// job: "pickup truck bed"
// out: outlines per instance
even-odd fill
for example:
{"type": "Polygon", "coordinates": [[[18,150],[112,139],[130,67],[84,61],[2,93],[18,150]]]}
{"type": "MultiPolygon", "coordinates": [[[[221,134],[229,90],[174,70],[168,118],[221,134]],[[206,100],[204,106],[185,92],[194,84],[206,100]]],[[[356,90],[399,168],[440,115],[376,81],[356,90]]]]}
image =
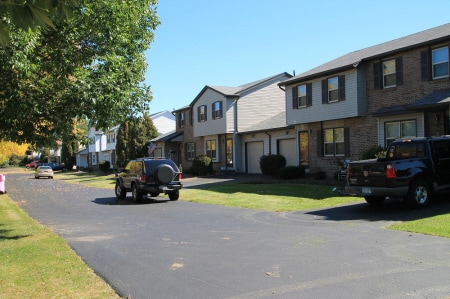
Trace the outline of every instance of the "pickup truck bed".
{"type": "Polygon", "coordinates": [[[381,204],[387,197],[398,198],[405,201],[410,207],[417,208],[427,205],[430,201],[434,192],[449,189],[450,185],[450,137],[442,137],[438,138],[418,138],[397,140],[391,143],[384,158],[349,162],[347,170],[347,183],[345,189],[348,194],[364,197],[369,204],[381,204]]]}

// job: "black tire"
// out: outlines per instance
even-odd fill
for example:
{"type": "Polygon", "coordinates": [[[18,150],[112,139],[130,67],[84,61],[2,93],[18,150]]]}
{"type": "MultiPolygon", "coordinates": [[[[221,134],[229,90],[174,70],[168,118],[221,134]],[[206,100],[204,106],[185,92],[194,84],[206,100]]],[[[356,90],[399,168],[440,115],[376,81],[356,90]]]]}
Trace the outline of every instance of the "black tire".
{"type": "Polygon", "coordinates": [[[126,196],[126,190],[122,184],[117,179],[115,186],[115,194],[117,199],[124,199],[126,196]]]}
{"type": "Polygon", "coordinates": [[[142,201],[143,194],[137,189],[136,184],[132,184],[131,192],[132,194],[132,198],[133,202],[138,203],[142,201]]]}
{"type": "Polygon", "coordinates": [[[156,193],[150,193],[150,196],[153,197],[158,197],[160,193],[158,192],[154,192],[156,193]]]}
{"type": "Polygon", "coordinates": [[[179,191],[177,190],[178,191],[174,191],[168,194],[170,201],[177,201],[179,198],[179,191]]]}
{"type": "Polygon", "coordinates": [[[156,168],[154,173],[154,177],[156,181],[163,184],[167,184],[171,182],[173,180],[175,173],[173,169],[170,165],[166,164],[162,164],[156,168]]]}
{"type": "Polygon", "coordinates": [[[365,199],[367,203],[373,206],[379,206],[383,204],[386,198],[387,197],[377,196],[366,196],[365,199]]]}
{"type": "Polygon", "coordinates": [[[430,203],[432,195],[432,191],[430,185],[424,180],[420,179],[412,182],[408,191],[408,194],[405,201],[408,207],[416,209],[424,207],[430,203]]]}

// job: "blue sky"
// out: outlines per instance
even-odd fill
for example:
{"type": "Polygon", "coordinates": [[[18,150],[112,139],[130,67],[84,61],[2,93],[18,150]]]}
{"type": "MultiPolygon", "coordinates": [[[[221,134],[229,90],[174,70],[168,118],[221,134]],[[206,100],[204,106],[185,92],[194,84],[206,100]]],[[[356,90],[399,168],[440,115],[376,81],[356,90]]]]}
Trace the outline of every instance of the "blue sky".
{"type": "Polygon", "coordinates": [[[347,53],[405,36],[450,22],[450,0],[414,0],[410,1],[398,0],[359,1],[349,0],[334,1],[270,0],[189,0],[185,1],[161,0],[156,9],[162,23],[155,32],[155,37],[150,50],[146,52],[148,67],[146,75],[146,83],[151,86],[153,97],[150,107],[151,114],[165,110],[171,111],[190,104],[205,85],[220,86],[238,86],[284,72],[299,74],[347,53]]]}

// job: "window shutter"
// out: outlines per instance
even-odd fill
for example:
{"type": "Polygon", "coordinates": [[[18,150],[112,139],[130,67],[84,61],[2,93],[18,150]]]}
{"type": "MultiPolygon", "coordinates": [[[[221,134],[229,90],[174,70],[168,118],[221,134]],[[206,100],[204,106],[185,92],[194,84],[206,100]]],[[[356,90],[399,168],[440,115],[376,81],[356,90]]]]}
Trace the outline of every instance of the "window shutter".
{"type": "Polygon", "coordinates": [[[382,87],[382,75],[381,62],[376,62],[373,64],[374,78],[374,88],[375,90],[383,88],[382,87]]]}
{"type": "Polygon", "coordinates": [[[201,109],[200,110],[201,106],[200,106],[197,108],[198,112],[197,114],[198,118],[198,122],[202,121],[201,120],[201,113],[200,115],[201,109]]]}
{"type": "Polygon", "coordinates": [[[339,75],[339,101],[345,101],[345,75],[341,75],[340,77],[339,75]]]}
{"type": "Polygon", "coordinates": [[[328,80],[326,79],[324,80],[322,80],[322,104],[328,104],[328,80]]]}
{"type": "Polygon", "coordinates": [[[306,86],[306,90],[307,104],[305,105],[309,106],[312,106],[312,83],[307,83],[306,86]]]}
{"type": "Polygon", "coordinates": [[[189,110],[189,121],[190,125],[193,125],[193,110],[189,110]]]}
{"type": "Polygon", "coordinates": [[[422,51],[420,54],[421,62],[421,80],[424,81],[429,81],[431,78],[431,70],[430,53],[427,49],[426,51],[422,51]]]}
{"type": "Polygon", "coordinates": [[[298,86],[296,86],[292,88],[292,108],[294,109],[298,109],[298,86]]]}
{"type": "Polygon", "coordinates": [[[207,121],[207,105],[204,105],[205,113],[205,121],[207,121]]]}
{"type": "Polygon", "coordinates": [[[348,128],[344,128],[344,155],[347,157],[351,156],[350,155],[350,129],[348,128]]]}
{"type": "Polygon", "coordinates": [[[324,149],[322,139],[322,130],[318,130],[317,133],[317,156],[319,157],[323,157],[324,155],[324,149]]]}
{"type": "Polygon", "coordinates": [[[214,107],[215,109],[215,103],[212,103],[211,108],[212,106],[212,119],[216,119],[215,111],[214,107]]]}
{"type": "Polygon", "coordinates": [[[221,117],[222,119],[223,115],[223,103],[224,102],[220,101],[220,108],[219,117],[221,117]]]}
{"type": "Polygon", "coordinates": [[[395,62],[396,68],[396,85],[399,86],[403,85],[403,68],[402,57],[398,57],[400,58],[396,58],[395,62]]]}

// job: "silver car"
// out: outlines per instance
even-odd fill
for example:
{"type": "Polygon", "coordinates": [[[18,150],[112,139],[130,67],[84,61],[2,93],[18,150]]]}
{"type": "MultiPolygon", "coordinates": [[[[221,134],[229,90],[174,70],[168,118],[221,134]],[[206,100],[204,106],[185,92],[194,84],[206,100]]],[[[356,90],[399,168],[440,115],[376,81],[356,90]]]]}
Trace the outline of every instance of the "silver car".
{"type": "Polygon", "coordinates": [[[54,175],[52,168],[49,166],[40,166],[36,168],[35,173],[35,179],[38,179],[42,177],[47,177],[45,178],[53,179],[53,175],[54,175]]]}

